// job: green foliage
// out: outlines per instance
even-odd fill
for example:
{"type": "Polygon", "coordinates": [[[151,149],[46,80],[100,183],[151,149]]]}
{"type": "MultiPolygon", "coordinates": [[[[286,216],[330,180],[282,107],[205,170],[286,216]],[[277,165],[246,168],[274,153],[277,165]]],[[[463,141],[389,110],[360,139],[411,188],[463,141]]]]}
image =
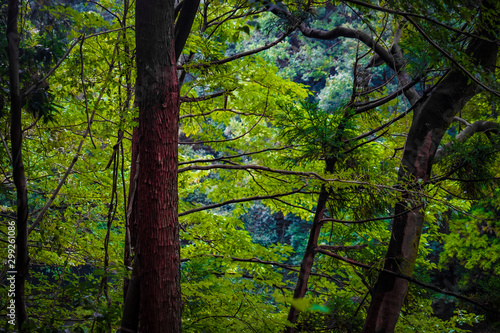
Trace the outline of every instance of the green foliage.
{"type": "MultiPolygon", "coordinates": [[[[290,305],[302,310],[296,328],[304,332],[327,329],[333,332],[358,332],[362,326],[377,272],[358,268],[324,255],[317,255],[306,298],[293,300],[293,290],[322,184],[330,191],[326,215],[346,222],[390,216],[402,193],[391,187],[397,183],[398,156],[410,124],[410,116],[371,136],[356,138],[391,120],[408,106],[402,97],[362,114],[356,114],[352,104],[383,97],[399,86],[395,81],[363,95],[353,91],[353,66],[365,67],[372,50],[353,40],[316,41],[295,32],[271,49],[219,65],[210,63],[273,41],[297,21],[263,12],[259,1],[205,1],[201,6],[183,53],[179,70],[187,71],[181,90],[179,165],[179,207],[181,230],[183,330],[187,332],[282,332],[290,305]],[[325,159],[336,161],[333,171],[325,175],[325,159]]],[[[76,332],[104,332],[118,327],[122,309],[122,279],[130,273],[122,264],[130,173],[130,141],[138,112],[133,107],[134,66],[134,31],[126,29],[105,33],[134,23],[132,19],[122,22],[124,8],[122,2],[100,1],[100,5],[56,3],[42,10],[33,4],[24,8],[31,15],[22,22],[22,90],[33,86],[61,58],[75,38],[90,37],[75,46],[58,69],[26,97],[23,153],[27,173],[31,224],[59,184],[74,158],[79,157],[49,210],[29,236],[32,267],[28,288],[28,309],[33,331],[52,332],[62,328],[76,332]],[[105,253],[104,242],[109,236],[109,247],[105,253]]],[[[490,179],[498,176],[497,139],[475,138],[454,146],[435,173],[452,179],[425,187],[420,194],[425,200],[426,223],[414,276],[431,284],[442,269],[458,264],[459,289],[498,307],[499,243],[499,193],[490,179]],[[484,196],[476,205],[468,199],[484,196]]],[[[381,268],[390,235],[390,217],[366,223],[325,222],[317,245],[337,247],[336,254],[381,268]]],[[[317,28],[332,29],[340,25],[375,34],[382,45],[390,46],[398,19],[364,8],[333,4],[310,8],[303,2],[291,1],[286,4],[295,18],[317,28]]],[[[464,324],[472,325],[482,319],[463,303],[452,303],[456,313],[448,318],[437,317],[431,306],[438,297],[413,286],[396,332],[465,332],[464,324]]],[[[425,74],[429,68],[438,73],[449,64],[407,22],[401,42],[410,76],[425,74]]],[[[415,10],[457,28],[473,19],[474,7],[463,6],[458,2],[385,2],[394,9],[415,10]]],[[[0,232],[7,233],[7,222],[15,216],[15,195],[9,158],[1,143],[0,232]]],[[[465,45],[453,41],[458,37],[423,20],[418,20],[430,36],[467,67],[470,59],[461,55],[465,45]]],[[[481,95],[465,108],[463,117],[496,120],[489,98],[481,95]]],[[[389,68],[369,68],[371,89],[394,74],[389,68]]],[[[0,97],[9,93],[5,65],[0,71],[0,97]]],[[[7,119],[7,99],[0,100],[1,119],[7,119]]],[[[2,3],[0,24],[5,27],[6,6],[2,3]]],[[[490,83],[491,77],[476,69],[473,73],[490,83]]],[[[440,77],[429,75],[421,91],[440,77]]],[[[0,130],[8,141],[7,120],[0,130]]],[[[1,289],[1,299],[6,301],[6,289],[1,289]]],[[[0,254],[5,258],[6,246],[0,247],[0,254]]],[[[0,61],[7,63],[3,52],[0,61]]]]}
{"type": "Polygon", "coordinates": [[[484,136],[475,136],[463,143],[452,142],[452,146],[447,152],[448,155],[443,162],[443,172],[450,178],[458,179],[458,192],[452,185],[451,190],[456,196],[470,198],[479,198],[492,190],[497,184],[495,180],[496,173],[495,166],[498,162],[498,137],[496,136],[490,140],[484,136]]]}
{"type": "Polygon", "coordinates": [[[340,158],[339,154],[343,144],[340,140],[339,135],[339,128],[343,119],[342,113],[338,112],[328,113],[319,108],[317,103],[313,103],[305,101],[301,101],[298,105],[282,105],[283,112],[277,116],[277,125],[282,128],[282,137],[286,139],[288,144],[295,144],[301,146],[302,154],[293,163],[299,163],[303,160],[308,161],[318,160],[320,158],[340,158]]]}

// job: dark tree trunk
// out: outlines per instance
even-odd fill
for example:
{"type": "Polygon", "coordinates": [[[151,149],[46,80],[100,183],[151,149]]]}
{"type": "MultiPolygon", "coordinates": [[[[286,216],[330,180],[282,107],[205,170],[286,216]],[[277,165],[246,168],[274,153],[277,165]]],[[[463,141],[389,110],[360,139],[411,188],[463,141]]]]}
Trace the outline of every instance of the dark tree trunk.
{"type": "MultiPolygon", "coordinates": [[[[301,266],[297,282],[294,292],[294,299],[303,298],[307,291],[308,280],[311,273],[318,245],[318,241],[322,225],[325,223],[321,220],[324,218],[327,207],[327,203],[330,196],[330,192],[325,185],[322,185],[319,196],[308,241],[301,264],[301,266]]],[[[349,120],[349,110],[345,110],[342,118],[339,123],[335,136],[332,138],[333,146],[342,140],[347,123],[349,120]]],[[[329,157],[325,157],[325,171],[328,173],[333,173],[337,162],[337,158],[329,157]]],[[[294,324],[296,323],[299,315],[299,311],[291,305],[288,317],[289,323],[294,324]]],[[[286,333],[294,333],[295,329],[292,327],[287,327],[285,330],[286,333]]]]}
{"type": "MultiPolygon", "coordinates": [[[[421,182],[425,183],[430,178],[432,161],[443,136],[456,115],[474,95],[479,92],[478,86],[474,83],[459,69],[453,69],[432,92],[429,96],[416,107],[412,124],[405,145],[399,176],[399,182],[408,190],[395,208],[395,213],[398,217],[393,220],[393,228],[384,268],[408,276],[412,275],[418,252],[420,236],[422,231],[424,216],[419,208],[400,216],[410,206],[417,206],[420,200],[417,195],[413,194],[421,189],[421,182]]],[[[408,287],[408,281],[386,273],[381,273],[372,294],[372,301],[369,308],[363,332],[389,333],[394,331],[408,287]]],[[[472,41],[467,51],[474,59],[476,64],[490,70],[495,63],[497,52],[496,44],[477,39],[472,41]]],[[[475,32],[489,38],[495,38],[492,34],[484,32],[488,29],[483,26],[475,32]]],[[[498,32],[498,22],[488,21],[489,28],[498,32]]],[[[490,10],[496,5],[485,0],[485,7],[490,10]]],[[[487,24],[485,19],[482,24],[487,24]]]]}
{"type": "Polygon", "coordinates": [[[136,49],[137,73],[136,102],[139,107],[138,150],[140,161],[137,183],[136,207],[138,274],[140,285],[140,330],[144,332],[181,332],[180,258],[178,212],[177,168],[179,101],[179,93],[174,46],[174,2],[157,0],[153,1],[138,0],[136,7],[136,49]]]}
{"type": "Polygon", "coordinates": [[[13,176],[17,194],[17,230],[16,243],[17,253],[15,267],[16,274],[15,305],[18,329],[22,331],[22,325],[28,320],[25,299],[25,282],[28,271],[29,260],[28,251],[28,230],[27,226],[28,212],[27,186],[23,162],[22,151],[22,97],[20,92],[19,69],[19,43],[20,39],[17,28],[19,8],[19,4],[18,0],[8,0],[8,23],[7,30],[10,85],[11,109],[11,140],[12,158],[13,176]]]}
{"type": "MultiPolygon", "coordinates": [[[[138,171],[139,167],[138,150],[138,129],[134,127],[132,139],[132,153],[129,190],[128,205],[127,205],[124,248],[124,265],[127,270],[132,270],[134,256],[137,236],[137,220],[136,216],[137,206],[137,200],[138,192],[137,194],[138,171]]],[[[130,279],[126,277],[124,280],[124,301],[126,301],[130,279]]]]}
{"type": "Polygon", "coordinates": [[[176,63],[188,38],[200,0],[186,0],[182,4],[177,22],[174,29],[175,13],[173,1],[137,2],[136,9],[137,78],[136,85],[136,104],[139,108],[139,128],[134,130],[132,146],[132,162],[128,209],[128,223],[125,247],[125,263],[129,268],[136,253],[131,280],[124,280],[125,304],[121,330],[125,332],[136,332],[140,321],[141,330],[149,332],[181,332],[180,256],[179,229],[177,210],[178,199],[177,182],[177,159],[179,104],[179,87],[176,68],[176,63]]]}
{"type": "MultiPolygon", "coordinates": [[[[326,209],[326,205],[329,195],[327,188],[323,185],[320,192],[313,222],[308,241],[301,264],[301,266],[293,298],[295,299],[304,297],[307,291],[308,279],[312,270],[316,253],[315,249],[317,246],[322,224],[321,220],[323,219],[326,209]]],[[[295,324],[298,318],[299,312],[294,306],[290,306],[288,317],[288,321],[292,324],[295,324]]],[[[290,333],[296,332],[293,327],[287,327],[285,332],[290,333]]]]}

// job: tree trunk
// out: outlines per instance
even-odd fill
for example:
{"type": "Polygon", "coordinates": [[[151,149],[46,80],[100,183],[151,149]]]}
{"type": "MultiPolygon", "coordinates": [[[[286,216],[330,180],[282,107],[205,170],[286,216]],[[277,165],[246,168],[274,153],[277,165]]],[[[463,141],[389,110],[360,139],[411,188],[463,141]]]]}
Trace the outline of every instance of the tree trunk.
{"type": "MultiPolygon", "coordinates": [[[[318,244],[319,237],[323,223],[322,220],[325,214],[327,208],[327,204],[330,193],[326,186],[322,184],[309,237],[301,264],[301,266],[297,282],[294,292],[293,299],[303,298],[307,291],[308,279],[311,273],[318,244]]],[[[335,137],[332,141],[339,142],[345,128],[345,123],[347,119],[347,113],[344,113],[344,116],[340,123],[335,137]]],[[[288,316],[289,323],[294,324],[296,323],[300,312],[291,304],[288,316]]],[[[326,164],[325,171],[329,173],[333,173],[335,165],[337,161],[335,158],[326,158],[325,161],[326,164]]],[[[289,326],[285,330],[286,333],[294,333],[295,329],[289,326]]]]}
{"type": "Polygon", "coordinates": [[[126,279],[124,284],[125,304],[121,330],[125,332],[137,332],[139,319],[142,331],[153,332],[181,332],[180,256],[179,229],[177,210],[178,196],[177,186],[179,95],[179,86],[176,68],[176,63],[188,38],[200,0],[185,0],[182,4],[177,22],[174,29],[175,13],[172,1],[138,2],[136,6],[137,81],[136,86],[136,103],[139,107],[139,129],[134,129],[132,147],[132,162],[125,249],[125,263],[129,268],[136,252],[131,280],[126,279]]]}
{"type": "Polygon", "coordinates": [[[179,93],[174,46],[174,1],[152,1],[138,0],[136,7],[136,31],[137,69],[136,102],[139,107],[138,150],[140,161],[137,184],[137,210],[135,216],[138,229],[137,234],[138,277],[140,282],[140,310],[139,314],[140,330],[144,332],[181,332],[180,257],[178,213],[177,168],[179,101],[179,93]]]}
{"type": "MultiPolygon", "coordinates": [[[[479,91],[478,86],[474,83],[459,69],[452,69],[427,98],[415,108],[413,121],[406,142],[399,174],[399,183],[407,190],[402,199],[395,207],[395,215],[399,215],[411,206],[417,206],[420,200],[417,195],[413,194],[421,189],[421,183],[425,183],[430,178],[432,161],[443,136],[458,112],[479,91]]],[[[381,273],[372,293],[372,301],[369,308],[363,332],[389,333],[394,331],[408,287],[407,281],[386,273],[381,273]]],[[[393,228],[384,268],[404,275],[411,276],[415,265],[424,218],[423,211],[418,208],[393,220],[393,228]]],[[[497,52],[496,44],[477,39],[472,41],[467,50],[467,54],[473,56],[476,64],[490,70],[495,63],[497,52]]],[[[494,39],[491,33],[485,33],[487,27],[482,31],[477,29],[476,33],[494,39]]],[[[487,26],[498,31],[498,26],[490,20],[487,26]]],[[[489,9],[496,5],[485,0],[485,7],[489,9]]],[[[487,20],[483,20],[482,24],[486,25],[487,20]]]]}
{"type": "MultiPolygon", "coordinates": [[[[299,275],[295,289],[293,298],[296,299],[304,297],[307,291],[308,280],[313,266],[316,253],[315,249],[317,246],[319,236],[323,222],[320,221],[323,219],[326,208],[326,204],[329,196],[329,192],[323,184],[320,192],[313,222],[308,241],[301,264],[299,275]]],[[[298,318],[299,312],[293,305],[290,308],[288,316],[288,320],[291,324],[295,324],[298,318]]],[[[287,327],[285,333],[291,333],[295,332],[294,327],[287,327]]]]}
{"type": "MultiPolygon", "coordinates": [[[[321,188],[309,237],[301,264],[301,266],[297,282],[294,292],[294,299],[303,298],[307,291],[308,280],[311,273],[318,244],[319,237],[323,223],[322,220],[325,214],[330,193],[326,186],[322,184],[321,188]]],[[[350,118],[349,111],[346,109],[341,120],[340,121],[335,135],[332,139],[333,146],[329,148],[331,156],[337,147],[335,143],[341,142],[347,124],[350,118]]],[[[337,162],[337,158],[329,156],[325,156],[325,171],[328,173],[333,173],[337,162]]],[[[288,323],[295,324],[298,318],[299,311],[291,305],[288,317],[288,323]]],[[[285,330],[286,333],[294,333],[295,329],[289,326],[285,330]]]]}
{"type": "Polygon", "coordinates": [[[23,331],[22,326],[28,320],[25,299],[25,280],[28,273],[29,258],[28,251],[28,231],[27,227],[28,211],[27,187],[22,154],[22,97],[20,91],[19,66],[19,43],[20,39],[17,28],[19,8],[19,4],[18,0],[8,0],[8,23],[7,30],[10,83],[11,111],[11,140],[12,158],[13,176],[17,194],[17,230],[16,243],[17,253],[15,267],[16,275],[15,304],[18,330],[23,331]]]}

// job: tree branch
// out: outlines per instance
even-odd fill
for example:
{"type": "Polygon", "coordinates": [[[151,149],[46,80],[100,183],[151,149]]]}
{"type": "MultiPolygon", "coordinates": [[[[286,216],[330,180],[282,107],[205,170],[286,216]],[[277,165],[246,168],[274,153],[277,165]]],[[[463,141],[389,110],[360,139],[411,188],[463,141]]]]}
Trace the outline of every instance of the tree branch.
{"type": "Polygon", "coordinates": [[[353,221],[336,219],[332,218],[324,218],[320,220],[320,222],[324,222],[331,221],[340,223],[353,224],[358,224],[376,221],[392,219],[401,216],[410,212],[418,208],[423,207],[423,204],[417,206],[403,212],[395,215],[376,218],[367,219],[363,220],[357,220],[353,221]]]}
{"type": "Polygon", "coordinates": [[[500,97],[500,92],[490,88],[481,82],[471,73],[447,52],[433,41],[417,23],[409,17],[406,17],[408,20],[431,45],[435,48],[454,64],[471,80],[484,89],[498,97],[500,97]]]}
{"type": "Polygon", "coordinates": [[[193,69],[206,68],[217,65],[221,65],[243,57],[255,54],[273,47],[278,44],[282,41],[296,29],[294,28],[293,30],[291,29],[284,33],[278,38],[274,41],[270,43],[266,43],[264,46],[247,51],[235,54],[226,58],[206,63],[202,63],[191,65],[185,65],[186,69],[193,69]]]}
{"type": "Polygon", "coordinates": [[[228,91],[224,90],[225,91],[218,92],[208,95],[197,97],[191,97],[181,96],[180,99],[181,103],[186,102],[198,102],[211,99],[222,96],[232,91],[228,91]]]}
{"type": "Polygon", "coordinates": [[[192,25],[194,21],[200,1],[201,0],[183,0],[179,15],[175,23],[174,31],[175,45],[175,60],[178,61],[192,28],[192,25]]]}
{"type": "Polygon", "coordinates": [[[436,20],[429,17],[425,15],[421,15],[413,13],[396,10],[394,10],[387,8],[367,3],[362,1],[354,0],[344,0],[341,2],[346,2],[355,4],[378,11],[397,15],[405,17],[413,17],[423,19],[437,25],[462,35],[465,35],[473,38],[480,39],[487,42],[495,43],[500,45],[498,41],[491,40],[471,33],[454,28],[436,20]]]}
{"type": "Polygon", "coordinates": [[[265,111],[260,117],[258,120],[249,130],[242,134],[236,137],[228,139],[220,140],[209,140],[205,141],[185,142],[180,142],[177,144],[182,144],[186,145],[197,144],[216,143],[226,142],[233,141],[237,140],[245,136],[251,132],[260,122],[264,117],[265,115],[265,111]]]}
{"type": "MultiPolygon", "coordinates": [[[[454,138],[458,142],[464,142],[472,136],[477,133],[494,133],[498,135],[500,130],[500,124],[492,121],[477,121],[472,124],[470,124],[461,132],[454,138]]],[[[449,142],[438,149],[433,159],[433,163],[438,163],[445,157],[447,153],[453,145],[453,142],[449,142]]]]}
{"type": "Polygon", "coordinates": [[[371,101],[366,102],[362,105],[358,104],[354,104],[353,107],[355,107],[355,113],[356,115],[370,110],[382,105],[383,105],[404,93],[413,87],[420,82],[420,78],[410,82],[404,86],[400,88],[394,92],[384,97],[371,101]]]}
{"type": "MultiPolygon", "coordinates": [[[[243,258],[231,257],[213,254],[204,254],[199,256],[207,256],[216,258],[220,258],[224,259],[225,258],[238,262],[245,262],[262,264],[266,265],[270,265],[296,272],[300,272],[300,270],[294,266],[283,264],[278,262],[270,261],[265,261],[258,258],[243,258]]],[[[319,273],[315,273],[311,272],[311,276],[312,275],[329,279],[335,281],[341,285],[345,285],[345,283],[337,279],[325,274],[319,273]]],[[[192,258],[185,258],[180,260],[182,262],[187,262],[192,258]]]]}
{"type": "Polygon", "coordinates": [[[178,163],[179,167],[181,165],[199,163],[209,163],[226,159],[238,158],[241,157],[257,154],[270,151],[278,151],[286,149],[293,148],[293,146],[284,146],[286,147],[274,148],[269,148],[258,151],[229,156],[225,156],[217,158],[211,159],[201,159],[189,161],[182,162],[178,163]]]}
{"type": "Polygon", "coordinates": [[[230,200],[215,204],[209,205],[204,206],[192,209],[178,214],[179,217],[183,216],[200,211],[212,209],[224,206],[229,204],[245,202],[252,201],[256,201],[286,196],[302,192],[302,190],[305,186],[301,188],[290,192],[278,194],[262,196],[256,196],[244,198],[230,200]]]}
{"type": "Polygon", "coordinates": [[[406,280],[415,284],[442,294],[452,296],[478,306],[486,310],[494,312],[494,310],[480,303],[462,295],[452,292],[444,290],[433,285],[422,282],[412,277],[397,273],[390,270],[369,265],[355,261],[325,250],[318,246],[315,250],[319,253],[326,255],[345,262],[354,266],[361,267],[370,270],[375,270],[379,272],[383,272],[406,280]]]}

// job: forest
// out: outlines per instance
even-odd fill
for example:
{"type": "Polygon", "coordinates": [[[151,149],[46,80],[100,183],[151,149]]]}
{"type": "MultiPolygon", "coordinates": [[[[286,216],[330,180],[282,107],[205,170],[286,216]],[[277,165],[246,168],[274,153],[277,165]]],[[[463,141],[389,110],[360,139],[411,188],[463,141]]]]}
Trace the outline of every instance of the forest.
{"type": "Polygon", "coordinates": [[[376,0],[122,0],[10,0],[0,3],[0,261],[0,332],[164,332],[284,332],[388,333],[397,332],[500,332],[500,88],[498,48],[500,44],[500,2],[493,0],[376,0]]]}

